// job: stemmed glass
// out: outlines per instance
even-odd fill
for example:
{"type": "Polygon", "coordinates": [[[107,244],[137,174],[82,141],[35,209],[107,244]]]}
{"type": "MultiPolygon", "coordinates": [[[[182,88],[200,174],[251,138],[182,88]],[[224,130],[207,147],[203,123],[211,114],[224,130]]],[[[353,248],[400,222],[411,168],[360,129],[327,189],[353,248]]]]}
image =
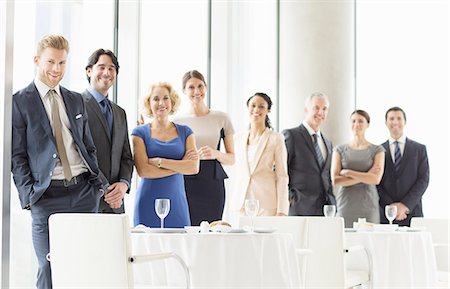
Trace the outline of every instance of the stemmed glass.
{"type": "Polygon", "coordinates": [[[164,228],[164,219],[168,214],[170,210],[170,199],[156,199],[155,202],[155,209],[156,213],[161,220],[161,228],[164,228]]]}
{"type": "Polygon", "coordinates": [[[325,217],[335,217],[336,213],[336,206],[334,205],[324,205],[323,208],[323,212],[325,217]]]}
{"type": "Polygon", "coordinates": [[[251,232],[255,231],[254,230],[253,218],[258,215],[259,209],[259,201],[256,199],[247,199],[244,204],[246,216],[250,216],[251,220],[251,232]]]}
{"type": "Polygon", "coordinates": [[[393,205],[386,205],[385,208],[385,214],[387,219],[389,220],[389,224],[392,225],[393,220],[396,218],[397,214],[397,206],[393,205]]]}

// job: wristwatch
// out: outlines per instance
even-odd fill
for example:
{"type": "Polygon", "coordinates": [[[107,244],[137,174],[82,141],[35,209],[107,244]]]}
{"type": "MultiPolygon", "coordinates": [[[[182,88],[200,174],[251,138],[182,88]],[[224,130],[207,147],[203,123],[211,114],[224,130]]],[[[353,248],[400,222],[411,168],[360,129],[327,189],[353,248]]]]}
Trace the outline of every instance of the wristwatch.
{"type": "Polygon", "coordinates": [[[162,158],[158,158],[157,165],[158,168],[161,168],[162,158]]]}

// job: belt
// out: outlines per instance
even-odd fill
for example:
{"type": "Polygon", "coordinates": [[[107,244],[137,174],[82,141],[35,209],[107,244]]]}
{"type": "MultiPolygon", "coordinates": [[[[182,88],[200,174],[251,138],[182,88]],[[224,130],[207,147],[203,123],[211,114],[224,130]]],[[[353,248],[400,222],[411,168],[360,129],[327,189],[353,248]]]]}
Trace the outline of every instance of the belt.
{"type": "Polygon", "coordinates": [[[56,186],[69,187],[73,185],[75,185],[83,181],[87,180],[90,175],[90,172],[85,172],[81,174],[72,178],[71,180],[65,180],[67,179],[61,180],[52,180],[51,182],[51,186],[56,186]]]}

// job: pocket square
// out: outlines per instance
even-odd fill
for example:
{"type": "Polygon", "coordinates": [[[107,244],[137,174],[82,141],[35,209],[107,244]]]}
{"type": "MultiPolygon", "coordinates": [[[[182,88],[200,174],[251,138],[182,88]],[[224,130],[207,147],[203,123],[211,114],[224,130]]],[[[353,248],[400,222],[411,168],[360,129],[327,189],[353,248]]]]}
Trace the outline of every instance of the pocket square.
{"type": "Polygon", "coordinates": [[[82,117],[82,114],[79,114],[75,116],[75,119],[78,119],[82,117]]]}

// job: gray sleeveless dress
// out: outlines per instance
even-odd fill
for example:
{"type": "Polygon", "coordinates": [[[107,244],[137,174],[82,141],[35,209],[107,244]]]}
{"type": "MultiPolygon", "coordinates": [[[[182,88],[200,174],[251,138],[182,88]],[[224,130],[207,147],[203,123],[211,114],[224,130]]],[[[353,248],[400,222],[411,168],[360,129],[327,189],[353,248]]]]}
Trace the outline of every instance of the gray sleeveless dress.
{"type": "MultiPolygon", "coordinates": [[[[361,183],[352,186],[340,187],[336,198],[337,202],[337,211],[336,215],[345,218],[345,227],[349,228],[353,227],[353,222],[358,221],[358,218],[366,218],[367,222],[380,223],[379,208],[379,196],[375,185],[369,185],[361,183]]],[[[386,150],[380,145],[371,144],[367,149],[361,150],[354,150],[347,144],[336,146],[335,149],[341,156],[341,163],[342,169],[350,169],[362,172],[367,172],[373,165],[375,155],[380,152],[386,150]]]]}

